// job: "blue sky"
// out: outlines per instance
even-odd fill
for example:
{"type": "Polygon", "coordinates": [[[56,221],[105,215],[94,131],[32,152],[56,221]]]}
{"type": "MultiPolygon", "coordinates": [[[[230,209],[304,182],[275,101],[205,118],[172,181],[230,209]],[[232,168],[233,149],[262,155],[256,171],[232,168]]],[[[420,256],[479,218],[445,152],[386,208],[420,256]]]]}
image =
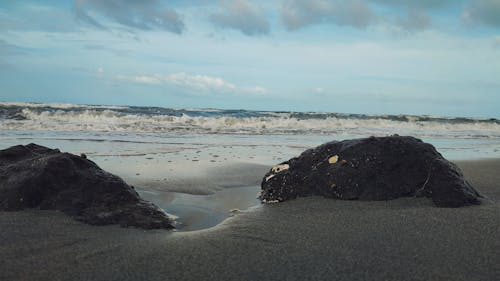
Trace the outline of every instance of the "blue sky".
{"type": "Polygon", "coordinates": [[[141,1],[119,0],[30,1],[1,0],[0,5],[0,101],[19,101],[92,104],[147,105],[172,107],[235,108],[267,110],[318,111],[381,114],[423,114],[457,116],[500,117],[500,0],[431,1],[361,0],[293,0],[261,1],[233,0],[212,1],[208,0],[174,1],[148,0],[141,1]]]}

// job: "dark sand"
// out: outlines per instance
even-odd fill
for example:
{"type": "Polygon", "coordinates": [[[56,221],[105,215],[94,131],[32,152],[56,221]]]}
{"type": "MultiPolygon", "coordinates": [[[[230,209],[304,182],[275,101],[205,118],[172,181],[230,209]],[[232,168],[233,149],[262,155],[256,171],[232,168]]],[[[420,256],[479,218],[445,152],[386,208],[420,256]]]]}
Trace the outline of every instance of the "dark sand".
{"type": "Polygon", "coordinates": [[[500,280],[500,159],[459,163],[469,180],[485,195],[494,201],[483,205],[456,209],[435,208],[429,200],[408,198],[385,202],[338,201],[319,198],[305,198],[259,208],[253,211],[241,213],[210,229],[188,232],[146,231],[114,227],[94,227],[79,223],[59,213],[46,211],[0,212],[0,280],[275,280],[500,280]]]}

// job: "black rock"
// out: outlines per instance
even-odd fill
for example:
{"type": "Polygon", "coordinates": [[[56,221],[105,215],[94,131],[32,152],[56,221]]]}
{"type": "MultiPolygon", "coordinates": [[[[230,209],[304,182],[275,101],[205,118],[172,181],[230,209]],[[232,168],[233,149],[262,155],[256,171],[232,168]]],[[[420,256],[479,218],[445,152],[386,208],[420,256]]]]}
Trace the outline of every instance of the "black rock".
{"type": "Polygon", "coordinates": [[[120,178],[101,169],[93,162],[78,156],[34,144],[30,144],[26,146],[19,145],[0,151],[0,210],[7,211],[15,211],[27,208],[37,208],[45,210],[59,210],[79,220],[89,224],[98,225],[118,224],[125,227],[132,226],[147,229],[156,229],[160,228],[169,229],[173,228],[172,221],[165,212],[153,204],[141,199],[136,191],[120,178]]]}
{"type": "Polygon", "coordinates": [[[389,200],[397,198],[414,196],[431,198],[435,205],[441,207],[457,207],[480,204],[480,193],[471,186],[465,179],[457,166],[443,158],[441,154],[431,145],[413,137],[390,136],[392,137],[374,137],[341,141],[333,141],[305,151],[300,156],[293,158],[274,167],[265,175],[261,185],[262,189],[260,198],[264,203],[284,201],[298,197],[313,195],[320,195],[331,198],[350,200],[389,200]]]}

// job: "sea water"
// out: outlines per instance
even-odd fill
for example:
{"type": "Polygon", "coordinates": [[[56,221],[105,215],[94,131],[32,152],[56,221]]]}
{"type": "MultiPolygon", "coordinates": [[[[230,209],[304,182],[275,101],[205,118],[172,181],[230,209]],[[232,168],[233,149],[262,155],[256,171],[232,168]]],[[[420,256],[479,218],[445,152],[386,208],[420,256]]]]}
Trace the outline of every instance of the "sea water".
{"type": "Polygon", "coordinates": [[[179,229],[194,230],[216,225],[231,214],[259,204],[255,197],[262,177],[269,167],[299,154],[304,150],[328,141],[370,136],[411,135],[433,144],[447,158],[453,160],[464,160],[500,157],[500,119],[462,118],[403,115],[374,115],[307,112],[283,112],[207,109],[179,109],[155,107],[106,106],[61,104],[0,103],[0,150],[13,145],[35,143],[75,154],[84,153],[102,168],[120,176],[135,186],[142,196],[179,217],[179,229]]]}

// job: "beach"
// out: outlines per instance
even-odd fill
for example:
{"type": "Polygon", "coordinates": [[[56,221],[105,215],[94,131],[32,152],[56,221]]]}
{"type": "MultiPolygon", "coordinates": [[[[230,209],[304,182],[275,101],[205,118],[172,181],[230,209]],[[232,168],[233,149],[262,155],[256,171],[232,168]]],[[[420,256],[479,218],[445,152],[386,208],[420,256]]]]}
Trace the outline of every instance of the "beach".
{"type": "Polygon", "coordinates": [[[500,281],[500,0],[426,1],[339,0],[221,1],[118,0],[0,1],[0,281],[204,281],[249,280],[436,281],[500,281]]]}
{"type": "Polygon", "coordinates": [[[0,150],[19,144],[35,143],[78,155],[82,154],[105,170],[117,175],[136,188],[141,197],[154,203],[175,219],[176,230],[144,230],[114,226],[90,226],[56,211],[28,210],[17,212],[0,212],[0,280],[349,280],[495,280],[500,274],[500,242],[498,235],[500,228],[500,145],[497,120],[332,114],[204,110],[36,104],[3,104],[0,126],[0,150]],[[469,181],[486,197],[481,205],[461,208],[438,208],[427,198],[405,198],[388,201],[346,201],[313,197],[302,198],[263,206],[256,197],[263,177],[270,168],[324,142],[352,138],[396,134],[416,136],[434,145],[443,156],[458,164],[469,181]]]}
{"type": "Polygon", "coordinates": [[[428,199],[405,198],[389,201],[370,202],[333,200],[316,197],[302,198],[278,204],[267,205],[240,212],[217,226],[202,230],[178,232],[125,229],[114,226],[95,227],[79,223],[60,213],[51,211],[0,212],[0,259],[0,279],[5,280],[261,280],[495,280],[500,274],[500,241],[497,234],[500,229],[500,176],[497,172],[500,167],[500,160],[457,161],[467,179],[489,199],[479,206],[460,208],[435,208],[428,199]]]}

